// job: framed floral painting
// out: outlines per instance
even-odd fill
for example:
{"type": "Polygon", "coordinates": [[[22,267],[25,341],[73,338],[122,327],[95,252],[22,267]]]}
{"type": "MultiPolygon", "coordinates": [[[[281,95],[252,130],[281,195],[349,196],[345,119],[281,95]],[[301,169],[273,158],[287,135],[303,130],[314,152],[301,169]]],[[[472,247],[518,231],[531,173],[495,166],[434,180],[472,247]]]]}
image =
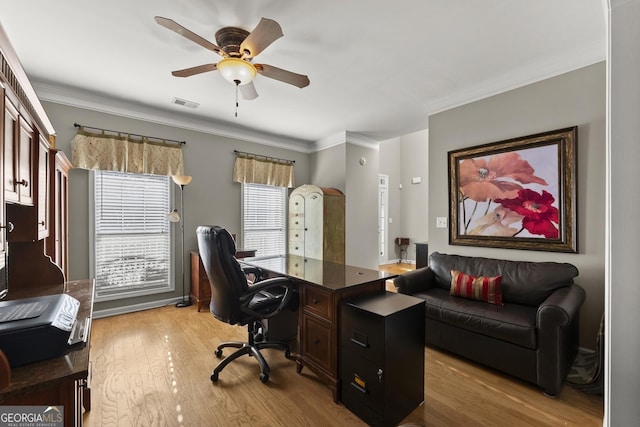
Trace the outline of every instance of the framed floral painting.
{"type": "Polygon", "coordinates": [[[577,252],[576,162],[577,126],[448,152],[449,172],[449,244],[462,245],[562,252],[577,252]]]}

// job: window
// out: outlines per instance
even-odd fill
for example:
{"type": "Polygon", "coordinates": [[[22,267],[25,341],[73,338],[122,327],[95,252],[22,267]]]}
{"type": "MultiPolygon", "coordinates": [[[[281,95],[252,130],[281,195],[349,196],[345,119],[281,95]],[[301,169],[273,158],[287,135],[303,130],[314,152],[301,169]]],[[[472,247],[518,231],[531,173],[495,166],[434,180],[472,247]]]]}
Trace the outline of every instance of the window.
{"type": "Polygon", "coordinates": [[[242,233],[243,239],[242,244],[243,248],[256,249],[256,256],[263,258],[279,257],[286,255],[286,212],[287,188],[266,185],[242,183],[242,233]]]}
{"type": "Polygon", "coordinates": [[[96,300],[108,300],[171,291],[175,288],[172,280],[170,226],[166,216],[170,209],[169,176],[133,174],[107,171],[94,171],[94,251],[92,273],[96,280],[96,300]]]}

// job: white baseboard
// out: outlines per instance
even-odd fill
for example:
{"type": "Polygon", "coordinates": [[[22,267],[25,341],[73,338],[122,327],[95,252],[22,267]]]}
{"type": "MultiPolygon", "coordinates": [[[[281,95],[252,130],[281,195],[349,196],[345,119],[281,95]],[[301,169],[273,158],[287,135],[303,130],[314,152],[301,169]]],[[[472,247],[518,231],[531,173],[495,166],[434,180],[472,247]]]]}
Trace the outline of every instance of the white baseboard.
{"type": "Polygon", "coordinates": [[[381,264],[381,265],[402,263],[406,264],[410,264],[415,265],[416,263],[416,261],[415,260],[411,260],[403,259],[402,261],[399,259],[390,259],[392,260],[387,260],[385,263],[381,264]]]}
{"type": "Polygon", "coordinates": [[[97,319],[135,312],[176,304],[183,299],[179,297],[170,299],[160,300],[137,304],[94,311],[93,314],[93,319],[97,319]]]}

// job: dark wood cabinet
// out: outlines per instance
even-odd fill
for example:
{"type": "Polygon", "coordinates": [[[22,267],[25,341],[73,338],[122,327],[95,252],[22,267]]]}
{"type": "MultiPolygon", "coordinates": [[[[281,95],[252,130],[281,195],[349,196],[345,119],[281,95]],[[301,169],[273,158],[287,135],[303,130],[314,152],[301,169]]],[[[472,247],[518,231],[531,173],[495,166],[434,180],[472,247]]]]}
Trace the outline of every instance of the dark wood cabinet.
{"type": "Polygon", "coordinates": [[[37,200],[36,204],[37,220],[37,240],[45,238],[49,235],[50,209],[49,199],[51,195],[50,180],[50,159],[49,152],[50,148],[49,143],[42,135],[39,135],[38,142],[37,165],[36,171],[37,177],[37,200]]]}
{"type": "Polygon", "coordinates": [[[12,100],[5,96],[4,99],[4,114],[3,149],[3,160],[2,158],[4,189],[2,198],[8,202],[18,202],[19,198],[18,187],[15,180],[16,172],[15,157],[18,134],[18,112],[17,107],[13,105],[12,100]]]}
{"type": "Polygon", "coordinates": [[[13,181],[18,197],[17,203],[29,206],[34,206],[34,176],[35,154],[35,135],[34,130],[28,118],[23,115],[19,115],[19,135],[16,148],[14,150],[15,159],[5,159],[5,162],[9,162],[14,161],[15,165],[13,181]]]}
{"type": "MultiPolygon", "coordinates": [[[[34,242],[46,238],[49,234],[49,201],[51,193],[50,184],[50,165],[49,152],[50,148],[48,140],[38,132],[34,130],[29,137],[25,136],[21,137],[20,152],[21,153],[30,153],[23,158],[22,154],[17,155],[21,159],[17,164],[26,163],[27,157],[32,163],[32,167],[28,168],[24,165],[17,167],[18,175],[13,181],[18,183],[16,186],[18,199],[7,204],[6,208],[7,218],[13,225],[14,229],[7,237],[8,242],[34,242]],[[35,149],[27,150],[27,141],[37,145],[35,149]]],[[[5,197],[15,197],[14,193],[10,192],[5,197]]],[[[5,164],[11,161],[5,158],[5,164]]]]}
{"type": "Polygon", "coordinates": [[[51,258],[62,270],[66,278],[68,278],[68,182],[69,172],[72,167],[71,163],[68,159],[63,151],[52,149],[48,153],[51,172],[49,175],[49,186],[50,190],[49,205],[49,232],[46,241],[46,252],[51,258]]]}
{"type": "Polygon", "coordinates": [[[424,401],[424,317],[425,301],[405,294],[386,293],[344,302],[341,306],[340,369],[341,391],[341,400],[346,407],[370,425],[377,426],[391,426],[396,425],[424,401]]]}

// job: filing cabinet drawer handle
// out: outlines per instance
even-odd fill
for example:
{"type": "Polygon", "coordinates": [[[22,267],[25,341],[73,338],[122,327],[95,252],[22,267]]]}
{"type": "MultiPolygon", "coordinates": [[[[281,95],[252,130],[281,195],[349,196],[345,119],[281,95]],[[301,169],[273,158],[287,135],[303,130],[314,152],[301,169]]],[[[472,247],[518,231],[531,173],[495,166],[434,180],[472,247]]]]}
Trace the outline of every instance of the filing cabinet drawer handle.
{"type": "Polygon", "coordinates": [[[369,347],[367,343],[362,342],[355,338],[351,338],[350,341],[359,346],[364,347],[362,348],[367,348],[369,347]]]}
{"type": "Polygon", "coordinates": [[[362,393],[363,394],[368,394],[368,390],[364,388],[353,382],[350,382],[350,385],[358,391],[362,393]]]}

